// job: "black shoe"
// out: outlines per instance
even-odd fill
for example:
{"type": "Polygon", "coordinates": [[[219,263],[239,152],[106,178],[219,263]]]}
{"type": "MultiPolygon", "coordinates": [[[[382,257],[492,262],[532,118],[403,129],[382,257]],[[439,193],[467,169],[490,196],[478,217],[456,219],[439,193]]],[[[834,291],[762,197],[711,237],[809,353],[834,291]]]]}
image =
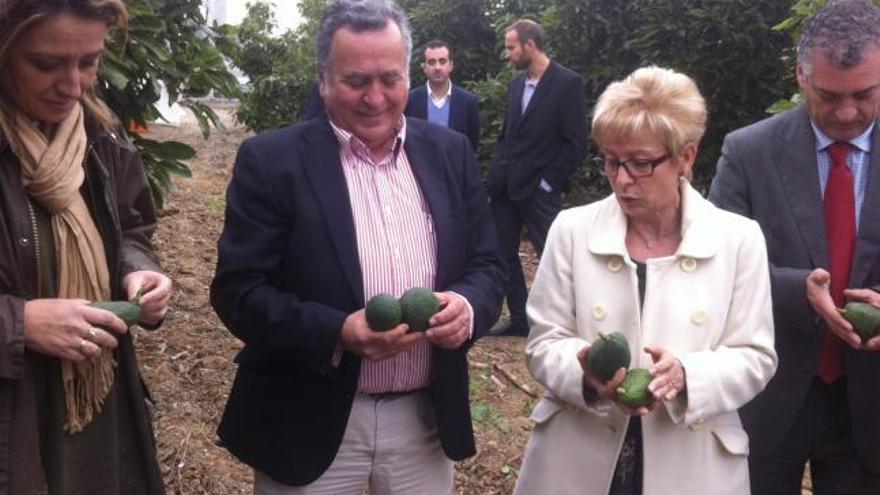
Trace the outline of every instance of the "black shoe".
{"type": "Polygon", "coordinates": [[[529,333],[529,326],[525,320],[515,319],[502,323],[501,321],[489,329],[489,335],[494,336],[516,336],[527,337],[529,333]]]}

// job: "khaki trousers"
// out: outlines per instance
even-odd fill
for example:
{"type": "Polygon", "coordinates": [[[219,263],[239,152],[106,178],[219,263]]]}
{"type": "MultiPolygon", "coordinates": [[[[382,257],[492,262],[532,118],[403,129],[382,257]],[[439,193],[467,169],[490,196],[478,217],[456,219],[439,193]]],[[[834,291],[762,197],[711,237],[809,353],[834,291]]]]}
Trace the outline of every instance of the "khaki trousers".
{"type": "Polygon", "coordinates": [[[444,454],[438,437],[435,414],[424,391],[409,394],[380,397],[358,394],[353,403],[352,410],[339,451],[329,468],[314,482],[308,485],[296,487],[282,484],[255,469],[254,495],[362,495],[368,486],[370,495],[449,495],[453,493],[453,462],[444,454]]]}

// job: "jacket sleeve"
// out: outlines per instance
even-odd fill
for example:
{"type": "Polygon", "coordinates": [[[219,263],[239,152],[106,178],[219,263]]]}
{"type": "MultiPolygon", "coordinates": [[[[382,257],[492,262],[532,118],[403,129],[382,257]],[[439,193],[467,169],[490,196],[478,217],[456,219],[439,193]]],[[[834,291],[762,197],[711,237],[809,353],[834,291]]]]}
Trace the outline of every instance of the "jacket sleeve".
{"type": "Polygon", "coordinates": [[[605,416],[614,407],[612,401],[603,398],[586,404],[583,393],[583,372],[576,354],[591,343],[577,334],[576,307],[573,270],[573,240],[568,215],[563,211],[549,229],[545,249],[531,288],[526,309],[531,329],[525,350],[527,365],[533,377],[557,398],[586,411],[605,416]]]}
{"type": "Polygon", "coordinates": [[[463,165],[461,194],[466,200],[465,216],[467,223],[467,238],[458,240],[466,243],[465,266],[462,276],[443,289],[455,292],[466,298],[471,305],[474,312],[474,331],[469,343],[473,343],[484,334],[499,316],[507,280],[505,266],[499,251],[495,225],[490,212],[488,199],[481,178],[481,170],[469,143],[461,136],[461,162],[463,165]]]}
{"type": "MultiPolygon", "coordinates": [[[[708,199],[719,207],[750,218],[754,217],[749,180],[754,179],[746,173],[744,161],[738,154],[744,147],[741,141],[746,138],[742,135],[728,135],[724,141],[715,176],[711,184],[708,199]]],[[[810,272],[809,269],[781,266],[770,262],[769,266],[773,309],[776,328],[794,331],[813,327],[816,315],[809,304],[806,295],[806,279],[810,272]]]]}
{"type": "Polygon", "coordinates": [[[120,223],[122,244],[120,250],[121,270],[120,277],[135,271],[144,270],[160,271],[159,264],[152,245],[151,239],[156,229],[157,221],[155,209],[143,166],[135,149],[116,147],[117,152],[110,166],[114,167],[114,185],[116,192],[116,208],[120,223]]]}
{"type": "Polygon", "coordinates": [[[480,123],[478,98],[474,94],[470,99],[470,109],[468,117],[468,137],[475,154],[478,150],[480,139],[480,123]]]}
{"type": "Polygon", "coordinates": [[[24,311],[25,299],[6,294],[0,294],[0,379],[13,380],[19,379],[23,376],[25,348],[24,343],[24,311]]]}
{"type": "Polygon", "coordinates": [[[218,259],[215,277],[211,285],[211,302],[216,312],[232,333],[247,344],[266,349],[295,349],[326,352],[328,357],[337,344],[347,313],[325,304],[301,299],[300,295],[282,288],[278,275],[288,269],[283,266],[285,252],[288,248],[292,214],[282,203],[282,194],[296,194],[292,191],[279,191],[278,180],[269,172],[267,164],[251,141],[246,141],[239,149],[231,181],[228,187],[224,228],[218,244],[218,259]]]}
{"type": "Polygon", "coordinates": [[[557,131],[561,138],[556,159],[544,170],[542,177],[557,191],[561,190],[567,185],[570,178],[586,157],[588,132],[586,118],[586,106],[582,80],[578,75],[567,80],[561,90],[557,124],[557,131]]]}
{"type": "Polygon", "coordinates": [[[774,347],[774,333],[772,309],[770,299],[770,285],[765,240],[756,222],[750,222],[747,230],[743,232],[734,262],[736,266],[734,285],[729,303],[729,308],[720,339],[712,349],[688,353],[678,357],[685,370],[687,386],[686,407],[683,411],[675,406],[685,406],[683,401],[672,402],[668,410],[674,421],[689,425],[707,420],[718,414],[737,410],[761,392],[775,373],[778,360],[774,347]]]}

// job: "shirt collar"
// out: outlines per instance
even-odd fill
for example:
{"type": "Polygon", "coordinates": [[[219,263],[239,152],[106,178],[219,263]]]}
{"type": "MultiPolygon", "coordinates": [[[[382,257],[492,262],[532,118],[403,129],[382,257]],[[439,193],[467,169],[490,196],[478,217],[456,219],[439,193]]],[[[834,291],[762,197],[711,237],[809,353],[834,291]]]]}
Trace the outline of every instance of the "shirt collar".
{"type": "MultiPolygon", "coordinates": [[[[448,81],[448,87],[445,95],[441,100],[451,97],[453,84],[450,78],[448,81]]],[[[432,97],[433,99],[433,94],[431,90],[431,87],[429,82],[425,82],[428,93],[428,95],[432,97]]]]}
{"type": "MultiPolygon", "coordinates": [[[[872,122],[871,124],[863,133],[849,141],[850,144],[861,151],[867,153],[871,153],[871,135],[876,122],[872,122]]],[[[816,138],[816,151],[823,151],[831,144],[835,141],[826,134],[811,120],[811,125],[816,138]]]]}
{"type": "MultiPolygon", "coordinates": [[[[355,153],[360,152],[366,153],[369,157],[369,150],[367,146],[361,139],[339,126],[330,118],[330,124],[336,138],[340,146],[340,149],[355,153]]],[[[396,137],[393,141],[392,147],[389,151],[396,157],[405,144],[406,130],[406,120],[402,115],[398,121],[396,137]]]]}

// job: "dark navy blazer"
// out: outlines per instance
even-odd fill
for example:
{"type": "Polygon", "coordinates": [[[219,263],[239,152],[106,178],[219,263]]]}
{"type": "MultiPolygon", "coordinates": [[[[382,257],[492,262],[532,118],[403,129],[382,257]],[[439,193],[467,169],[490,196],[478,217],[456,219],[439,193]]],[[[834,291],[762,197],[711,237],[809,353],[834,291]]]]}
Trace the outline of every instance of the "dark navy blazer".
{"type": "MultiPolygon", "coordinates": [[[[329,467],[340,445],[357,387],[361,357],[345,352],[338,368],[330,364],[346,316],[365,305],[352,210],[341,165],[338,144],[325,115],[315,119],[248,139],[240,147],[228,192],[225,225],[219,241],[219,259],[211,290],[211,303],[224,323],[246,345],[236,358],[239,367],[218,432],[224,444],[238,459],[288,485],[305,485],[315,480],[329,467]]],[[[474,338],[457,351],[434,350],[432,381],[428,391],[437,419],[441,443],[448,457],[457,461],[475,453],[468,398],[467,348],[498,319],[506,279],[480,171],[468,142],[461,134],[415,119],[408,119],[404,147],[433,219],[437,241],[437,270],[434,290],[453,291],[467,298],[474,310],[474,338]]]]}
{"type": "MultiPolygon", "coordinates": [[[[453,85],[450,101],[449,127],[467,136],[474,151],[478,150],[480,134],[480,125],[478,105],[478,99],[476,95],[457,86],[453,85]]],[[[423,84],[411,90],[409,94],[409,100],[405,112],[407,116],[427,120],[427,107],[428,101],[427,86],[423,84]]]]}

